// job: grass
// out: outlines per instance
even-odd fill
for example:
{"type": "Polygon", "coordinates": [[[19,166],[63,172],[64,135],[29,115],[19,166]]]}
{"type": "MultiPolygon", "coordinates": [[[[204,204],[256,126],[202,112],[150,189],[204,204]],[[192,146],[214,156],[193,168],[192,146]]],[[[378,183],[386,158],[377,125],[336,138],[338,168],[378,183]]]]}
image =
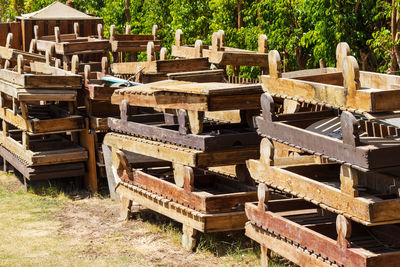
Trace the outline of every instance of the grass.
{"type": "MultiPolygon", "coordinates": [[[[113,203],[108,199],[102,198],[84,199],[82,203],[74,201],[50,184],[26,191],[20,184],[13,175],[0,174],[0,266],[148,266],[197,266],[259,266],[260,251],[258,245],[244,236],[243,232],[205,234],[199,233],[198,249],[193,253],[186,252],[180,248],[181,236],[181,228],[180,224],[153,213],[142,212],[127,223],[119,222],[117,217],[107,218],[112,225],[116,225],[112,231],[101,231],[109,226],[99,228],[102,233],[98,236],[89,238],[85,237],[80,238],[63,232],[65,226],[58,215],[65,212],[67,207],[73,205],[72,212],[83,205],[90,206],[92,200],[99,205],[106,205],[113,203]]],[[[94,222],[94,229],[104,222],[94,222]]],[[[81,219],[90,221],[92,214],[81,219]]],[[[285,266],[278,264],[272,264],[269,266],[285,266]]],[[[91,208],[96,210],[97,205],[91,208]]]]}

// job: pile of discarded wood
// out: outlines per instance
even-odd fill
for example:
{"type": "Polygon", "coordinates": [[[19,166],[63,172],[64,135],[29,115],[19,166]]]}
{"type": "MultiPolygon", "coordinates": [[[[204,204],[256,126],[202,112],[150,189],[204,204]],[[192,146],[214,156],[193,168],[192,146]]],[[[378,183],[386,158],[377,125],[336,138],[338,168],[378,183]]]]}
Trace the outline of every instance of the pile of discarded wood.
{"type": "Polygon", "coordinates": [[[371,121],[395,116],[400,106],[397,100],[400,92],[397,87],[400,79],[396,76],[359,71],[356,59],[350,55],[350,49],[346,43],[340,43],[337,48],[337,67],[316,69],[285,73],[280,72],[280,57],[277,51],[269,52],[269,65],[270,75],[262,76],[261,82],[265,91],[261,98],[262,116],[256,117],[258,132],[263,138],[260,145],[260,159],[247,161],[249,172],[258,184],[258,203],[246,203],[246,213],[250,221],[246,225],[246,234],[261,244],[263,264],[267,264],[271,250],[302,266],[375,266],[380,263],[386,266],[398,266],[400,262],[400,246],[392,233],[399,230],[400,206],[398,173],[400,162],[396,155],[400,152],[399,129],[379,121],[371,121]],[[322,107],[316,111],[303,112],[299,110],[302,103],[308,103],[322,107]],[[275,200],[271,199],[271,190],[287,194],[294,198],[275,200]],[[283,100],[287,114],[278,114],[275,103],[277,99],[283,100]],[[286,146],[288,154],[281,150],[282,145],[286,146]]]}
{"type": "Polygon", "coordinates": [[[0,134],[0,153],[6,169],[8,163],[21,173],[25,181],[72,177],[84,177],[85,186],[95,192],[98,188],[98,177],[107,178],[112,198],[122,198],[122,215],[128,219],[133,203],[167,216],[183,224],[182,246],[190,250],[196,246],[196,232],[215,232],[246,229],[246,235],[260,243],[262,264],[267,264],[271,250],[302,266],[375,266],[380,263],[386,266],[398,266],[400,262],[400,245],[393,234],[400,228],[400,183],[398,175],[400,170],[400,130],[387,119],[400,117],[400,77],[360,71],[347,43],[337,45],[337,68],[322,68],[282,73],[279,51],[267,51],[266,35],[259,36],[257,52],[226,47],[224,31],[213,32],[211,46],[203,45],[200,39],[193,45],[183,45],[183,31],[177,30],[171,56],[158,38],[156,24],[151,35],[133,35],[129,26],[123,34],[116,34],[115,27],[110,28],[110,39],[104,38],[101,23],[96,36],[79,37],[79,24],[74,24],[74,34],[61,33],[56,26],[53,35],[45,37],[36,25],[29,52],[11,48],[12,34],[8,36],[6,45],[0,48],[0,116],[2,130],[0,134]],[[241,66],[259,66],[261,74],[260,81],[238,78],[241,66]],[[137,62],[138,52],[147,52],[147,61],[137,62]],[[234,78],[227,76],[227,69],[234,71],[234,78]]]}

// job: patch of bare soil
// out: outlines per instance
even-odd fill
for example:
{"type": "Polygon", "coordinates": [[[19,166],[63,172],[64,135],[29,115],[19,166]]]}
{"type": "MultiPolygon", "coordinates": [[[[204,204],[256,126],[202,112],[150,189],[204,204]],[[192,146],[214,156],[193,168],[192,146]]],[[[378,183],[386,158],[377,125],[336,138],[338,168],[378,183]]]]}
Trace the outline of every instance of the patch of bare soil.
{"type": "MultiPolygon", "coordinates": [[[[215,266],[219,263],[218,258],[208,254],[202,253],[191,253],[185,250],[173,241],[171,236],[164,232],[151,230],[142,218],[156,215],[147,215],[142,212],[140,218],[136,216],[128,221],[122,220],[119,217],[120,202],[107,199],[95,198],[87,198],[70,202],[56,214],[57,218],[61,221],[62,225],[60,234],[82,240],[88,244],[85,248],[85,254],[89,254],[92,257],[104,257],[109,256],[124,257],[128,257],[132,259],[132,266],[136,258],[142,265],[165,266],[215,266]],[[108,241],[115,244],[114,250],[109,246],[108,241]],[[101,246],[107,246],[107,249],[101,249],[101,246]],[[134,253],[133,251],[126,248],[134,248],[134,253]]],[[[157,216],[152,219],[157,221],[157,216]]]]}

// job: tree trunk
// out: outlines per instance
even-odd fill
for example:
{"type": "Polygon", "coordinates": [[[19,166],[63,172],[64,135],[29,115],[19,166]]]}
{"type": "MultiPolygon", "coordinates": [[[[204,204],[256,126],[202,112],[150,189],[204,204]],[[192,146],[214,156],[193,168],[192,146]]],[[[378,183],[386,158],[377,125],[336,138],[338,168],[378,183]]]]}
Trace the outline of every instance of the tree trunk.
{"type": "MultiPolygon", "coordinates": [[[[396,41],[397,31],[397,19],[396,2],[395,0],[392,0],[392,4],[391,23],[391,29],[392,41],[394,42],[396,41]]],[[[397,64],[398,64],[396,56],[397,49],[396,45],[394,45],[390,54],[391,58],[391,62],[390,73],[395,73],[397,68],[397,64]]]]}
{"type": "Polygon", "coordinates": [[[131,21],[130,8],[130,0],[125,0],[125,8],[124,10],[126,17],[127,22],[130,22],[131,21]]]}
{"type": "Polygon", "coordinates": [[[242,0],[238,0],[237,4],[238,16],[238,29],[242,28],[243,26],[243,19],[241,15],[241,12],[243,8],[243,5],[242,0]]]}

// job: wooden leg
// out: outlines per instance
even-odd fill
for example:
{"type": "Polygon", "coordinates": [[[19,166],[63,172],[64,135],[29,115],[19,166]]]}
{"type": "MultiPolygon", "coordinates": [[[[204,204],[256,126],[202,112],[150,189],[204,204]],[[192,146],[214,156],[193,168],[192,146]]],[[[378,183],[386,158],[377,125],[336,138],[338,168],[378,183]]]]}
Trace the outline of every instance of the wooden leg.
{"type": "Polygon", "coordinates": [[[202,133],[203,129],[204,112],[202,111],[195,111],[189,110],[188,112],[187,110],[189,121],[190,129],[192,134],[198,134],[202,133]]]}
{"type": "Polygon", "coordinates": [[[3,170],[4,172],[8,172],[8,169],[7,166],[8,168],[7,161],[4,157],[3,159],[3,170]]]}
{"type": "Polygon", "coordinates": [[[264,267],[268,267],[271,259],[271,250],[266,247],[267,246],[261,245],[261,266],[264,267]]]}
{"type": "Polygon", "coordinates": [[[25,150],[29,150],[30,149],[29,140],[29,136],[26,131],[23,131],[22,134],[22,144],[25,150]]]}
{"type": "Polygon", "coordinates": [[[349,237],[350,238],[351,237],[352,229],[351,225],[351,221],[346,218],[342,215],[338,215],[336,221],[337,240],[337,244],[340,248],[345,249],[350,247],[349,237]]]}
{"type": "Polygon", "coordinates": [[[354,197],[358,197],[359,193],[357,188],[358,184],[358,175],[357,170],[345,165],[341,165],[340,174],[340,181],[341,183],[340,188],[342,192],[354,197]]]}
{"type": "Polygon", "coordinates": [[[129,219],[131,215],[132,200],[129,199],[123,196],[122,198],[122,202],[120,214],[120,218],[126,221],[129,220],[129,219]]]}
{"type": "Polygon", "coordinates": [[[182,244],[183,248],[189,251],[193,251],[195,249],[196,245],[196,238],[197,230],[196,230],[191,227],[184,224],[183,225],[182,229],[183,231],[182,240],[182,244]]]}
{"type": "Polygon", "coordinates": [[[2,127],[3,135],[5,136],[9,136],[9,127],[8,123],[4,120],[2,122],[2,127]]]}

